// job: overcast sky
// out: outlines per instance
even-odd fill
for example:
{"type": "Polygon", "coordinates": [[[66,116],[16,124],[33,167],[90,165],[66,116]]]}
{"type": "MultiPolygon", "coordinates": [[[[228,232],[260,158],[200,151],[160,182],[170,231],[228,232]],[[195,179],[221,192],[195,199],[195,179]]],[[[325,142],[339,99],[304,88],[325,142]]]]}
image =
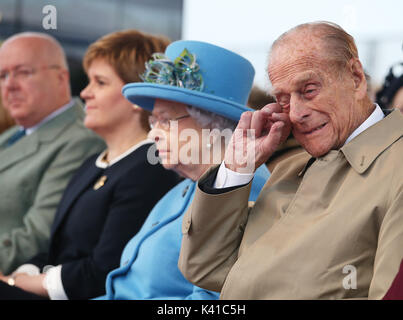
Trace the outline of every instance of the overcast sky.
{"type": "Polygon", "coordinates": [[[184,0],[183,31],[182,38],[207,41],[227,48],[242,54],[252,62],[256,70],[255,82],[263,87],[268,86],[265,70],[268,49],[273,41],[283,32],[300,23],[319,20],[328,20],[339,24],[355,38],[364,67],[374,80],[375,84],[381,82],[391,64],[403,60],[403,0],[321,0],[281,0],[277,1],[267,0],[184,0]]]}

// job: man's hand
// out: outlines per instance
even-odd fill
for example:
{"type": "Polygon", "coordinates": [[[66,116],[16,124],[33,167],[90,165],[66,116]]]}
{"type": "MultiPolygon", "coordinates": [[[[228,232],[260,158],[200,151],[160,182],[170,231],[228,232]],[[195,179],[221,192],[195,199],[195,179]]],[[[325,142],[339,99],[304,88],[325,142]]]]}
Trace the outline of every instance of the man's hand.
{"type": "Polygon", "coordinates": [[[252,173],[270,157],[280,144],[284,142],[289,135],[291,130],[291,125],[288,114],[283,112],[281,106],[275,102],[267,105],[260,110],[253,112],[248,111],[243,113],[227,148],[224,160],[226,167],[231,170],[242,173],[252,173]]]}

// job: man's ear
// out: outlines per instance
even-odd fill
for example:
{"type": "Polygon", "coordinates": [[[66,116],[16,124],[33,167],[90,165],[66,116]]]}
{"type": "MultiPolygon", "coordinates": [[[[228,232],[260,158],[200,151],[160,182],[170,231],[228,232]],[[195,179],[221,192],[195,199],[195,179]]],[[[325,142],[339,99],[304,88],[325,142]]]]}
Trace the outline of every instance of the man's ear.
{"type": "Polygon", "coordinates": [[[367,81],[365,73],[361,63],[358,58],[352,58],[349,62],[349,67],[351,74],[353,78],[355,91],[356,91],[359,96],[359,98],[364,98],[367,94],[367,81]]]}

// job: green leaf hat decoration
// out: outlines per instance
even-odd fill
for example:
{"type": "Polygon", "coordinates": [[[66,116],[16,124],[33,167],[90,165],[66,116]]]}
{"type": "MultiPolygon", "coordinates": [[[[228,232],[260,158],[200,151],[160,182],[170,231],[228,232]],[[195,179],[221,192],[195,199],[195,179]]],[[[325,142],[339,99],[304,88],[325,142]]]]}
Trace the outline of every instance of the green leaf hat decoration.
{"type": "Polygon", "coordinates": [[[190,90],[203,91],[204,87],[203,77],[202,77],[199,66],[196,61],[196,56],[192,54],[185,48],[177,58],[172,62],[167,56],[162,53],[154,53],[151,60],[145,64],[146,70],[141,76],[141,78],[144,82],[157,84],[168,85],[189,89],[190,90]]]}

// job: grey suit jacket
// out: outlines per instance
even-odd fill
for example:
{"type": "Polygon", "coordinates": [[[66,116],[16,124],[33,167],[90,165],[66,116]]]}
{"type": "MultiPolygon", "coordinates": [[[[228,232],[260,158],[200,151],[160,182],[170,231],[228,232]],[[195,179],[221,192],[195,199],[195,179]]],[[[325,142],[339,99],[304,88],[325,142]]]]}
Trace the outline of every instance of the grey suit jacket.
{"type": "Polygon", "coordinates": [[[63,192],[72,175],[87,157],[106,148],[102,140],[83,125],[84,111],[81,103],[77,101],[72,107],[45,123],[30,135],[24,137],[11,146],[7,146],[8,139],[17,131],[19,127],[13,127],[0,136],[0,271],[6,274],[10,273],[19,265],[38,253],[47,249],[50,231],[56,209],[63,192]]]}

